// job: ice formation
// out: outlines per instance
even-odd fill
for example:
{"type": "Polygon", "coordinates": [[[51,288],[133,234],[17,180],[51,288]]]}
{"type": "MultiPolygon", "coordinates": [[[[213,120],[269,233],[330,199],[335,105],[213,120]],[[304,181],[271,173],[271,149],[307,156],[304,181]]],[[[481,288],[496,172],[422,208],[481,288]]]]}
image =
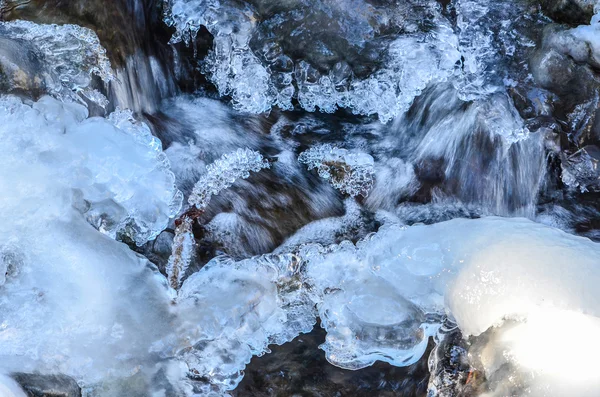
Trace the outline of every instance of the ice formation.
{"type": "Polygon", "coordinates": [[[1,96],[0,101],[0,145],[5,154],[1,159],[0,189],[2,193],[0,230],[2,267],[12,269],[0,289],[0,372],[18,371],[69,374],[87,386],[112,377],[130,376],[140,371],[140,366],[155,362],[148,348],[168,332],[169,296],[165,280],[146,259],[137,255],[125,245],[95,230],[92,225],[112,237],[118,233],[141,244],[164,229],[180,202],[168,165],[160,154],[160,145],[145,134],[148,130],[133,122],[127,114],[119,113],[110,119],[87,118],[87,109],[81,105],[62,103],[47,96],[33,103],[10,96],[1,96]]]}
{"type": "Polygon", "coordinates": [[[178,356],[189,368],[189,373],[193,379],[208,381],[201,389],[203,395],[216,388],[221,393],[234,389],[243,376],[243,369],[253,355],[261,355],[268,352],[268,344],[281,344],[291,340],[301,333],[311,331],[316,321],[314,306],[300,278],[297,258],[290,254],[279,256],[271,255],[235,262],[226,258],[215,258],[199,271],[184,281],[178,296],[178,313],[184,323],[178,334],[187,336],[188,348],[181,351],[178,356]]]}
{"type": "Polygon", "coordinates": [[[188,200],[190,205],[202,210],[209,204],[211,196],[217,194],[221,191],[228,188],[238,179],[247,179],[250,175],[251,171],[256,172],[266,168],[270,168],[269,162],[259,153],[246,148],[230,153],[224,155],[213,163],[207,166],[206,172],[196,184],[188,200]]]}
{"type": "MultiPolygon", "coordinates": [[[[0,395],[4,397],[26,397],[26,395],[17,383],[12,379],[4,375],[0,375],[0,395]]],[[[0,4],[1,6],[1,1],[0,4]]]]}
{"type": "Polygon", "coordinates": [[[319,72],[319,66],[303,60],[295,61],[281,49],[282,44],[266,40],[263,47],[256,51],[251,46],[252,40],[262,41],[258,37],[273,38],[266,31],[279,29],[283,18],[277,14],[260,23],[259,10],[249,4],[198,0],[166,0],[165,22],[177,29],[171,42],[193,42],[201,26],[205,26],[215,37],[213,49],[204,63],[204,68],[222,95],[231,95],[235,109],[250,112],[266,112],[274,105],[284,109],[292,109],[292,98],[296,97],[303,108],[309,111],[333,112],[339,107],[350,108],[355,114],[376,115],[385,122],[404,111],[429,83],[445,81],[451,77],[460,58],[457,38],[449,25],[439,14],[438,6],[433,3],[411,9],[407,6],[398,8],[399,15],[390,18],[370,4],[359,1],[327,1],[307,7],[300,2],[281,6],[281,13],[295,15],[290,21],[299,21],[302,13],[306,19],[305,26],[289,27],[291,36],[300,36],[320,56],[331,57],[333,53],[319,38],[312,25],[324,27],[320,18],[337,18],[353,27],[330,33],[336,40],[346,40],[350,46],[368,53],[363,40],[373,40],[378,51],[386,54],[381,68],[367,77],[355,77],[346,60],[336,63],[328,73],[319,72]],[[386,29],[388,21],[397,25],[395,29],[406,29],[409,33],[387,44],[376,40],[379,32],[386,29]],[[422,23],[415,14],[421,7],[432,11],[423,18],[437,27],[420,31],[416,24],[422,23]],[[358,15],[354,12],[356,8],[363,10],[358,15]]]}
{"type": "Polygon", "coordinates": [[[552,228],[523,219],[490,217],[476,220],[457,219],[432,225],[403,226],[392,223],[354,245],[347,241],[337,245],[308,244],[298,248],[288,245],[295,253],[262,256],[236,262],[223,257],[216,258],[184,282],[178,296],[178,314],[184,322],[177,334],[188,336],[189,348],[181,350],[178,357],[188,365],[194,379],[208,381],[203,387],[204,393],[215,388],[222,391],[233,389],[241,379],[243,369],[253,355],[265,353],[268,343],[283,343],[312,328],[318,314],[327,333],[324,349],[329,361],[340,367],[356,369],[371,365],[378,360],[405,367],[421,358],[431,337],[436,335],[446,315],[454,319],[464,334],[476,336],[494,328],[497,335],[486,343],[481,361],[489,379],[503,366],[509,365],[512,373],[495,386],[496,393],[525,387],[535,396],[547,392],[560,396],[565,395],[566,385],[586,396],[597,389],[598,376],[592,369],[577,372],[576,376],[564,365],[584,359],[587,350],[572,350],[569,344],[537,358],[536,353],[544,349],[539,334],[548,333],[547,341],[570,340],[576,333],[593,334],[600,323],[599,294],[595,286],[600,280],[596,265],[600,257],[600,246],[584,238],[571,236],[552,228]]]}
{"type": "Polygon", "coordinates": [[[299,155],[298,161],[306,165],[309,170],[316,169],[320,177],[329,181],[338,190],[351,196],[367,196],[374,183],[374,159],[366,153],[354,152],[335,147],[329,144],[323,144],[311,148],[299,155]]]}
{"type": "MultiPolygon", "coordinates": [[[[101,45],[96,35],[92,30],[75,25],[46,25],[20,20],[8,22],[0,22],[0,38],[14,41],[20,46],[32,46],[33,55],[42,66],[35,70],[27,70],[28,65],[14,62],[22,62],[22,59],[9,57],[4,66],[5,72],[10,71],[17,85],[27,84],[22,80],[32,79],[29,85],[42,84],[46,93],[67,99],[74,99],[76,93],[80,92],[89,99],[100,104],[106,104],[106,98],[97,91],[91,89],[92,75],[97,75],[106,82],[111,81],[114,77],[105,49],[101,45]]],[[[20,49],[21,52],[30,50],[26,47],[20,49]]],[[[9,44],[5,44],[8,52],[11,48],[9,44]]]]}
{"type": "MultiPolygon", "coordinates": [[[[427,336],[435,333],[442,315],[447,314],[454,318],[465,335],[477,335],[510,319],[521,322],[513,331],[501,329],[500,337],[508,350],[503,359],[517,366],[515,373],[538,374],[525,382],[534,395],[568,395],[565,385],[586,395],[597,389],[600,379],[594,371],[581,370],[574,379],[567,367],[587,356],[586,349],[575,350],[568,344],[557,354],[548,352],[538,359],[535,354],[543,349],[540,341],[532,344],[510,333],[521,332],[532,337],[551,333],[544,340],[551,344],[558,340],[571,340],[576,333],[593,334],[598,326],[600,313],[597,304],[599,296],[595,285],[600,281],[596,263],[600,260],[600,246],[586,239],[572,236],[551,228],[521,219],[484,218],[479,220],[458,219],[429,226],[390,226],[356,245],[346,243],[325,249],[315,246],[305,248],[299,255],[306,260],[306,277],[313,290],[320,294],[317,305],[327,336],[324,348],[330,361],[343,367],[357,368],[372,364],[376,360],[388,361],[396,365],[405,365],[417,359],[424,350],[427,336]],[[576,386],[576,379],[586,380],[576,386]]],[[[501,349],[491,349],[499,355],[484,365],[489,377],[501,366],[501,349]]]]}

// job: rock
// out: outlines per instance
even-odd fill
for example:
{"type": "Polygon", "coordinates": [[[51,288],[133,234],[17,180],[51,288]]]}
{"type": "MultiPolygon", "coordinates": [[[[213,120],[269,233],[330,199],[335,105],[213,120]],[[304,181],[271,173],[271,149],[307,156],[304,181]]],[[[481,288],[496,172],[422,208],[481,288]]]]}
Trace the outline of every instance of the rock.
{"type": "Polygon", "coordinates": [[[594,145],[585,146],[584,148],[569,156],[564,158],[561,164],[562,168],[562,179],[565,184],[572,188],[578,188],[583,192],[590,190],[600,193],[600,148],[594,145]]]}
{"type": "Polygon", "coordinates": [[[541,5],[544,13],[557,22],[575,25],[585,24],[588,23],[594,12],[595,0],[542,0],[541,5]]]}
{"type": "Polygon", "coordinates": [[[48,375],[24,373],[13,373],[11,376],[23,389],[29,397],[81,397],[82,395],[80,387],[74,379],[65,375],[48,375]]]}
{"type": "Polygon", "coordinates": [[[544,29],[542,41],[536,52],[530,60],[531,72],[537,84],[542,88],[547,90],[556,95],[552,105],[552,114],[560,123],[570,145],[574,145],[570,149],[574,151],[585,145],[600,143],[600,133],[599,106],[597,93],[600,89],[600,75],[597,71],[600,54],[595,52],[585,29],[592,28],[591,26],[580,27],[575,29],[566,29],[561,25],[551,24],[544,29]]]}

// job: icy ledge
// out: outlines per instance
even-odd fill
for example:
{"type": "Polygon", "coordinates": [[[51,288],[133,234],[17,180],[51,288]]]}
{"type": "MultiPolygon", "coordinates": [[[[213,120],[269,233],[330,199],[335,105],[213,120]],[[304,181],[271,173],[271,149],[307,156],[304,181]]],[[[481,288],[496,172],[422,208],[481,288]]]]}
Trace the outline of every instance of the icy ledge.
{"type": "Polygon", "coordinates": [[[219,257],[184,282],[179,296],[183,317],[190,320],[184,333],[195,336],[189,342],[195,348],[180,356],[198,378],[206,378],[221,390],[233,389],[241,378],[241,372],[252,355],[265,353],[268,343],[280,343],[310,329],[315,320],[314,306],[328,334],[323,348],[329,361],[342,368],[357,369],[372,365],[377,359],[398,366],[406,366],[420,359],[426,348],[428,337],[435,336],[446,314],[453,317],[465,335],[478,336],[493,327],[498,327],[495,338],[489,341],[482,365],[488,379],[508,364],[512,375],[494,385],[495,396],[511,390],[528,390],[531,396],[568,396],[574,390],[581,396],[595,396],[600,390],[600,380],[592,365],[578,366],[600,353],[600,349],[588,345],[600,327],[600,292],[596,287],[600,281],[600,245],[524,219],[484,218],[476,220],[458,219],[429,226],[384,226],[382,230],[355,245],[349,242],[326,247],[316,244],[305,245],[293,255],[269,255],[234,263],[219,257]],[[575,335],[586,335],[589,339],[576,339],[575,335]]]}

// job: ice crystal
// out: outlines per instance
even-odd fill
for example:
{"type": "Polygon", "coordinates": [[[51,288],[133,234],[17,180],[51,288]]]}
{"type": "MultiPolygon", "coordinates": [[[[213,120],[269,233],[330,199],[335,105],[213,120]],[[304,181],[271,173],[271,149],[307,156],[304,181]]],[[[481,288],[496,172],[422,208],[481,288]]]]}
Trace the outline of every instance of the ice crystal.
{"type": "Polygon", "coordinates": [[[311,148],[300,154],[298,161],[306,165],[309,170],[316,169],[320,177],[329,181],[334,187],[342,192],[354,197],[360,195],[366,197],[373,185],[375,172],[374,167],[374,160],[370,155],[363,153],[353,152],[335,147],[329,144],[323,144],[311,148]]]}
{"type": "Polygon", "coordinates": [[[256,172],[266,168],[270,168],[270,164],[260,153],[246,148],[230,153],[224,155],[213,163],[207,166],[207,171],[196,184],[188,201],[190,205],[202,210],[206,208],[209,203],[211,196],[217,194],[221,191],[230,187],[238,178],[247,179],[250,175],[251,171],[256,172]]]}

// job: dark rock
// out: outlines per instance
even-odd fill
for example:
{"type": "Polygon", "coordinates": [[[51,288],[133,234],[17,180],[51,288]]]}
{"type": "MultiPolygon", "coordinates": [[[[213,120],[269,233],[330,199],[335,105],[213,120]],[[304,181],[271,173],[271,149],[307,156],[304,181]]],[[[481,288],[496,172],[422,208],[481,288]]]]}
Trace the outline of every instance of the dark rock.
{"type": "Polygon", "coordinates": [[[80,387],[74,379],[65,375],[48,375],[24,373],[13,373],[11,376],[23,389],[29,397],[81,397],[82,395],[80,387]]]}
{"type": "Polygon", "coordinates": [[[594,11],[595,0],[542,0],[541,3],[543,11],[551,18],[557,22],[575,25],[585,24],[589,23],[594,11]]]}

